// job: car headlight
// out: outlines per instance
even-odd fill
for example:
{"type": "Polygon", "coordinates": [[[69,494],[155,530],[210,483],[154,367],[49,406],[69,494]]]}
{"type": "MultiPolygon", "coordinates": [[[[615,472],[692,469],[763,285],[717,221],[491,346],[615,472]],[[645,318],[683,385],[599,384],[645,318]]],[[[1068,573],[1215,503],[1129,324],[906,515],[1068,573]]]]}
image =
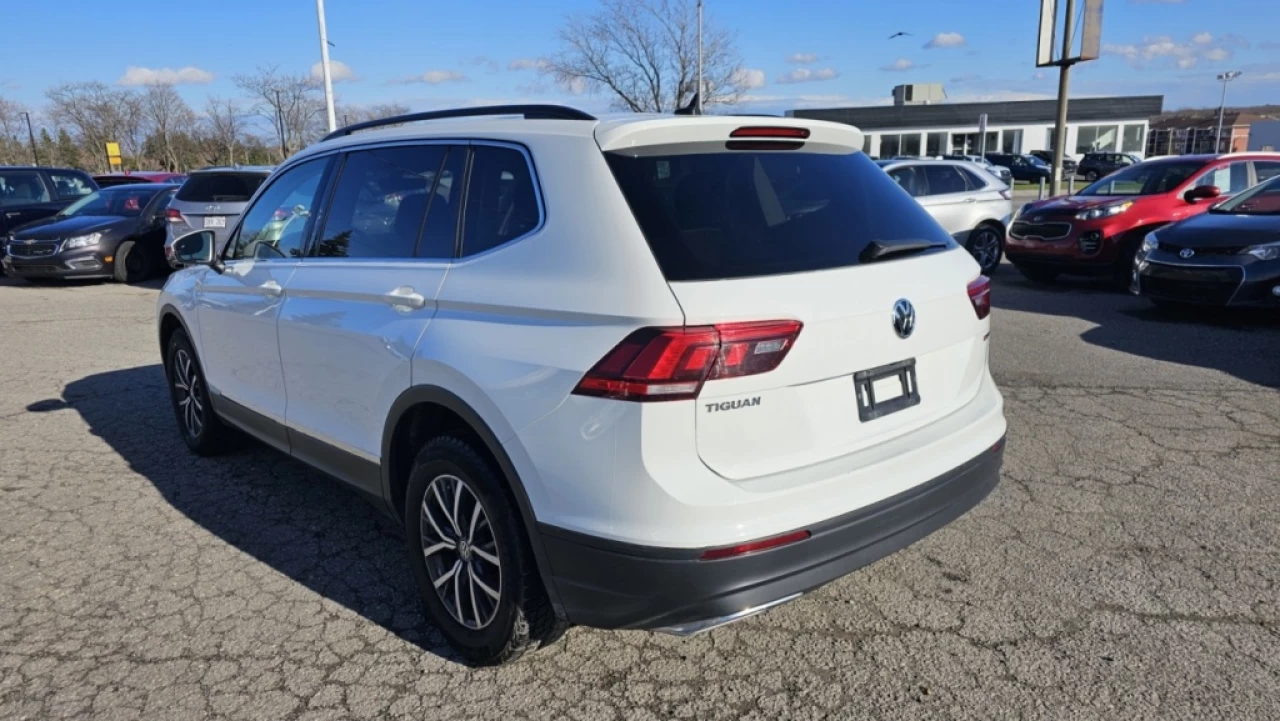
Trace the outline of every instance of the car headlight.
{"type": "Polygon", "coordinates": [[[71,250],[95,246],[101,241],[101,233],[92,233],[86,235],[69,238],[64,241],[63,250],[71,250]]]}
{"type": "Polygon", "coordinates": [[[1157,249],[1159,245],[1159,241],[1155,232],[1151,232],[1145,236],[1140,250],[1145,253],[1149,253],[1157,249]]]}
{"type": "Polygon", "coordinates": [[[1125,212],[1133,205],[1132,201],[1122,203],[1097,207],[1082,211],[1076,214],[1076,219],[1083,220],[1092,220],[1109,217],[1125,212]]]}
{"type": "Polygon", "coordinates": [[[1280,242],[1252,246],[1245,249],[1242,252],[1266,261],[1280,259],[1280,242]]]}

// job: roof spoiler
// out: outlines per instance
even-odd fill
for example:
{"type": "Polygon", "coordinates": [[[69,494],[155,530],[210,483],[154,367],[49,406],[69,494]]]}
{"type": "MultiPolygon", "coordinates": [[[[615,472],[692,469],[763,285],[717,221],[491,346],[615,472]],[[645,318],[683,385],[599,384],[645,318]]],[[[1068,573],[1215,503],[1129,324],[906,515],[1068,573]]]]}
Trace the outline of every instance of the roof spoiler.
{"type": "Polygon", "coordinates": [[[452,109],[413,113],[366,121],[346,126],[328,134],[323,138],[322,142],[370,129],[419,121],[454,118],[494,116],[521,116],[526,119],[549,119],[594,121],[596,117],[577,109],[565,106],[546,104],[532,104],[530,105],[502,105],[452,109]]]}

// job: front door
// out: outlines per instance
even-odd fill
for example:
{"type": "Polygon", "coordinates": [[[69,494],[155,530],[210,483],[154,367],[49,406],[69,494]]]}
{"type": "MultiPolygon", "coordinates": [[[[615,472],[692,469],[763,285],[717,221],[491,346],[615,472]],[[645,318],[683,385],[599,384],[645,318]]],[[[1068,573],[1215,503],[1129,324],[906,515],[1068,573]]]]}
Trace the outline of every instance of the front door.
{"type": "Polygon", "coordinates": [[[197,291],[202,354],[207,378],[221,415],[240,425],[259,424],[253,429],[279,447],[288,448],[283,431],[286,401],[276,326],[283,301],[283,291],[300,262],[329,159],[321,158],[300,163],[279,175],[255,198],[223,252],[225,268],[221,273],[206,269],[197,291]]]}
{"type": "Polygon", "coordinates": [[[436,297],[453,255],[462,174],[468,150],[466,145],[413,144],[358,150],[347,153],[336,175],[333,194],[313,245],[288,282],[280,318],[279,345],[288,399],[286,415],[291,450],[296,457],[370,492],[380,493],[379,461],[385,420],[394,400],[410,386],[411,358],[436,309],[436,297]]]}

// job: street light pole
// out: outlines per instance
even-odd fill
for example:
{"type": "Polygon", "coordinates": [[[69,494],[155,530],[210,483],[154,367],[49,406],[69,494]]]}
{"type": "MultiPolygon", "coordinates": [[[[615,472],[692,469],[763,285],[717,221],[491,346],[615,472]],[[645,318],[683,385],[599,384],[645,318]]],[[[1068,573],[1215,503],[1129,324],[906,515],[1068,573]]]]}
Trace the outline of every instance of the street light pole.
{"type": "Polygon", "coordinates": [[[32,154],[34,165],[39,166],[39,159],[31,121],[29,112],[24,111],[22,114],[25,118],[28,131],[30,147],[32,154]]]}
{"type": "Polygon", "coordinates": [[[336,128],[336,117],[333,93],[327,34],[323,0],[316,0],[318,19],[322,70],[326,107],[328,132],[333,132],[336,128]]]}
{"type": "Polygon", "coordinates": [[[697,38],[698,48],[697,71],[697,87],[694,98],[696,103],[695,114],[702,115],[703,106],[703,0],[698,0],[697,5],[697,38]]]}
{"type": "MultiPolygon", "coordinates": [[[[1225,101],[1228,83],[1242,74],[1241,71],[1229,71],[1217,75],[1217,79],[1223,83],[1217,130],[1215,137],[1215,153],[1223,152],[1221,148],[1221,138],[1224,121],[1225,107],[1225,101]]],[[[1230,143],[1226,152],[1230,152],[1230,143]]]]}

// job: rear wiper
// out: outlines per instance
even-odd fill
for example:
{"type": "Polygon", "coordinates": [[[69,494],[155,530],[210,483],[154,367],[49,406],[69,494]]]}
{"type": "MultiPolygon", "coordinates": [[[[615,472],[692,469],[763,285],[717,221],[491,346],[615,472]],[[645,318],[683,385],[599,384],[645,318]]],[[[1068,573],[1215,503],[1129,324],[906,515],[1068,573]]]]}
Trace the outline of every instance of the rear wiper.
{"type": "Polygon", "coordinates": [[[859,258],[860,262],[872,262],[896,255],[911,253],[938,248],[946,248],[948,244],[934,241],[918,240],[909,240],[887,241],[876,240],[870,242],[866,248],[860,253],[859,258]]]}

